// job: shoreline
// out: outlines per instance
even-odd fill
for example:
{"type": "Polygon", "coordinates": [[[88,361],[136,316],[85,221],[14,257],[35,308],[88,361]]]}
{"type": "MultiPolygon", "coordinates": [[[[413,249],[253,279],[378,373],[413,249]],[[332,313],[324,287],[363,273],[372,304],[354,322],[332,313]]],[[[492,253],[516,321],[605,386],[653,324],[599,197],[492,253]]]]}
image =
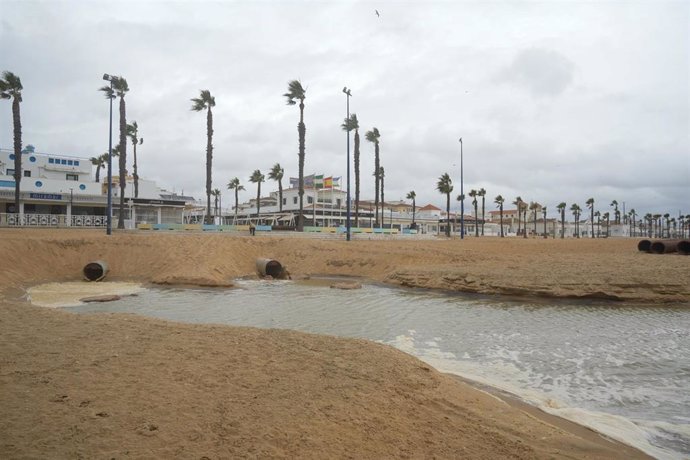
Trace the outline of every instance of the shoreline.
{"type": "MultiPolygon", "coordinates": [[[[89,318],[17,302],[17,295],[27,286],[47,281],[79,279],[79,268],[90,259],[108,260],[112,270],[107,279],[173,284],[197,280],[224,282],[253,273],[253,262],[257,255],[278,258],[298,277],[321,272],[337,276],[358,276],[391,285],[399,263],[406,260],[409,272],[440,275],[420,280],[424,289],[447,283],[459,274],[448,266],[447,259],[459,258],[480,272],[497,272],[493,278],[480,278],[484,286],[523,282],[525,277],[506,277],[506,267],[530,267],[535,260],[543,260],[545,269],[563,275],[573,258],[600,261],[602,248],[613,247],[613,256],[624,244],[597,244],[594,251],[573,249],[573,242],[565,245],[566,263],[554,265],[552,254],[533,255],[534,244],[495,241],[464,244],[443,241],[364,244],[357,248],[340,242],[303,240],[286,242],[210,235],[187,235],[181,239],[171,235],[119,235],[115,238],[67,232],[32,232],[30,237],[0,231],[0,250],[19,262],[1,274],[0,324],[2,345],[0,358],[8,371],[1,378],[2,386],[30,397],[36,413],[62,406],[55,418],[91,434],[76,441],[68,437],[42,444],[70,453],[117,452],[116,443],[140,441],[161,455],[172,454],[167,444],[176,442],[187,454],[205,452],[276,456],[309,456],[315,452],[338,457],[345,451],[361,453],[354,456],[397,456],[427,454],[441,456],[544,458],[650,458],[641,451],[562,418],[504,394],[501,404],[475,381],[467,389],[456,387],[462,377],[440,374],[409,355],[362,341],[272,330],[175,324],[129,315],[94,315],[89,318]],[[230,399],[244,424],[238,428],[224,418],[220,423],[224,430],[207,429],[180,440],[186,425],[171,424],[175,435],[164,437],[157,427],[150,438],[165,438],[167,442],[153,442],[140,426],[132,432],[131,424],[143,417],[172,421],[180,418],[168,411],[160,387],[170,389],[185,416],[205,426],[204,415],[211,414],[230,399]],[[93,422],[111,416],[79,415],[81,403],[56,405],[75,384],[115,407],[130,407],[131,413],[102,433],[93,422]],[[184,392],[191,389],[165,379],[178,373],[216,388],[233,388],[227,395],[213,393],[211,406],[204,410],[191,404],[184,392]],[[270,403],[259,416],[251,408],[251,392],[238,400],[233,395],[245,393],[260,381],[273,382],[281,391],[254,388],[270,403]],[[110,363],[108,384],[87,376],[102,371],[97,363],[108,363],[116,356],[133,354],[126,364],[110,363]],[[212,450],[228,429],[237,431],[232,450],[212,450]],[[146,374],[145,385],[156,403],[142,398],[129,382],[139,379],[146,374]],[[141,357],[140,347],[151,343],[152,334],[169,345],[141,357]],[[275,423],[285,416],[296,423],[297,433],[275,423]],[[256,354],[267,346],[287,362],[256,354]],[[280,384],[286,380],[302,388],[301,393],[280,384]],[[122,343],[117,331],[136,343],[122,343]],[[451,433],[464,433],[468,437],[456,441],[451,433]],[[263,433],[259,440],[245,424],[263,433]],[[247,374],[231,385],[234,373],[247,374]],[[81,353],[94,353],[89,359],[76,359],[81,353]],[[236,361],[234,351],[251,360],[236,361]],[[172,359],[180,369],[162,364],[172,359]],[[93,436],[107,436],[95,445],[93,436]],[[42,385],[54,386],[49,396],[42,385]],[[499,244],[500,251],[491,253],[491,246],[499,244]],[[252,337],[248,346],[239,337],[252,337]],[[216,359],[224,355],[235,364],[216,359]],[[313,400],[324,403],[315,409],[313,400]],[[500,255],[508,247],[513,253],[500,255]]],[[[50,430],[25,412],[26,398],[13,399],[11,391],[1,404],[0,436],[28,449],[40,448],[14,430],[13,424],[50,439],[50,430]]],[[[633,271],[633,276],[649,276],[648,283],[663,292],[639,301],[653,303],[688,302],[687,287],[682,276],[670,283],[653,263],[633,271]]],[[[580,292],[601,288],[595,279],[580,286],[580,292]]],[[[660,256],[672,271],[681,260],[660,256]]],[[[3,444],[0,451],[28,453],[3,444]]],[[[609,262],[610,276],[621,276],[609,262]]],[[[631,283],[628,272],[618,284],[631,283]]],[[[450,291],[463,291],[457,282],[450,291]]],[[[599,262],[594,272],[607,268],[599,262]]],[[[640,259],[635,253],[621,256],[640,259]]],[[[77,400],[67,393],[67,402],[77,400]]]]}

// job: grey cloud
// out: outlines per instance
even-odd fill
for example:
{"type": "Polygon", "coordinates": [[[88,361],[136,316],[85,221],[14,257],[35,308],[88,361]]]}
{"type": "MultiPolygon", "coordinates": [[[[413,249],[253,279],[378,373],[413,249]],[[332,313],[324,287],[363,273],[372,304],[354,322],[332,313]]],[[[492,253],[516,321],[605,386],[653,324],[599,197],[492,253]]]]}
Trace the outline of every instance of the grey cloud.
{"type": "Polygon", "coordinates": [[[561,94],[573,83],[575,68],[574,63],[557,51],[539,48],[531,48],[519,52],[511,64],[502,70],[497,77],[498,82],[511,82],[527,90],[533,95],[538,97],[549,96],[553,97],[561,94]]]}

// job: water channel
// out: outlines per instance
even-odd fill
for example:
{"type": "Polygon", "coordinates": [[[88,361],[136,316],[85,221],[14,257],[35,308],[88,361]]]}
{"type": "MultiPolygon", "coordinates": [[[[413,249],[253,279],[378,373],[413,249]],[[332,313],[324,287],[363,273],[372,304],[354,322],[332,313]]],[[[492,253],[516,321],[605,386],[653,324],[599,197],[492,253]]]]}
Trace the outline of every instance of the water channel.
{"type": "Polygon", "coordinates": [[[688,305],[668,307],[570,301],[547,301],[459,295],[365,284],[362,289],[343,291],[329,288],[324,282],[260,281],[239,281],[238,289],[148,289],[115,302],[65,307],[74,312],[125,312],[189,323],[216,323],[267,328],[279,328],[349,337],[365,338],[394,346],[427,362],[439,370],[460,375],[510,392],[548,412],[570,419],[637,447],[658,458],[688,458],[690,454],[690,309],[688,305]]]}

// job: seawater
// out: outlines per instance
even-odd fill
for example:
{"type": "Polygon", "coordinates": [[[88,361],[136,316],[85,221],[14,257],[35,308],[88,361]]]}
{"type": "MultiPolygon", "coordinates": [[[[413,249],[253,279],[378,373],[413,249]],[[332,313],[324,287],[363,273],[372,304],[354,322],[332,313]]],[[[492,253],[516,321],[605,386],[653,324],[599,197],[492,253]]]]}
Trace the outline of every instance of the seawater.
{"type": "Polygon", "coordinates": [[[402,289],[365,284],[362,289],[342,291],[323,285],[281,281],[240,281],[238,289],[151,289],[116,302],[75,306],[68,309],[78,312],[127,312],[188,323],[219,323],[266,328],[281,328],[308,332],[369,339],[394,346],[425,361],[441,371],[457,374],[510,392],[548,412],[574,421],[638,448],[658,458],[687,458],[690,454],[690,305],[668,307],[558,301],[515,300],[402,289]]]}

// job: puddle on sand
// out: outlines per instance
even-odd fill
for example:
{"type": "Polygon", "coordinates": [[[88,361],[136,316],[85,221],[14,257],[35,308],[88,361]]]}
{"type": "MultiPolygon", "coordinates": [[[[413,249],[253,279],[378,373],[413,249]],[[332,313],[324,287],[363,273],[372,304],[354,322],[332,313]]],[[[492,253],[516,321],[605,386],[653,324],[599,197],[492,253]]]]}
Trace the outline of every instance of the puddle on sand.
{"type": "Polygon", "coordinates": [[[114,295],[122,296],[136,294],[145,290],[141,284],[128,282],[93,282],[79,281],[77,282],[49,283],[31,287],[27,291],[29,301],[34,305],[53,308],[82,305],[80,299],[93,296],[114,295]]]}

